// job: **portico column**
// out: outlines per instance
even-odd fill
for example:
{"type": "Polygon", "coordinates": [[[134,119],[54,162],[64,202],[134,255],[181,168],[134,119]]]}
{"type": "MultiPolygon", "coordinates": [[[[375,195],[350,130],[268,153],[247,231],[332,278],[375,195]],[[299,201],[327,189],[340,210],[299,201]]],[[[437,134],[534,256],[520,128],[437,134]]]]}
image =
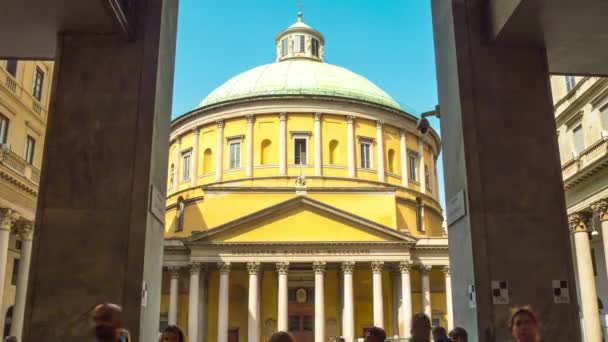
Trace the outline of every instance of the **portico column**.
{"type": "Polygon", "coordinates": [[[216,158],[216,171],[215,180],[218,182],[222,181],[223,173],[223,150],[224,140],[224,124],[225,126],[224,120],[217,120],[217,142],[216,151],[217,149],[216,158]]]}
{"type": "Polygon", "coordinates": [[[194,341],[198,341],[199,323],[199,304],[200,274],[201,264],[196,262],[190,263],[190,278],[189,295],[188,318],[188,336],[189,340],[194,341]]]}
{"type": "Polygon", "coordinates": [[[384,182],[385,178],[384,165],[384,157],[383,134],[383,122],[379,120],[376,123],[376,128],[377,150],[377,178],[379,182],[384,182]]]}
{"type": "Polygon", "coordinates": [[[247,123],[247,134],[246,138],[247,147],[246,156],[246,160],[245,177],[252,177],[253,171],[253,133],[254,115],[249,114],[246,115],[247,123]]]}
{"type": "Polygon", "coordinates": [[[430,283],[429,274],[431,270],[431,266],[420,265],[420,268],[422,287],[422,302],[423,312],[430,318],[432,318],[431,298],[430,283]]]}
{"type": "Polygon", "coordinates": [[[173,266],[168,268],[170,275],[170,293],[169,300],[168,323],[170,325],[177,325],[178,296],[179,274],[179,268],[173,266]]]}
{"type": "Polygon", "coordinates": [[[605,261],[608,266],[608,199],[602,199],[591,205],[592,210],[598,215],[600,221],[601,227],[601,233],[603,242],[605,261]]]}
{"type": "Polygon", "coordinates": [[[260,262],[250,262],[246,265],[249,275],[249,283],[248,306],[248,342],[260,342],[260,333],[259,329],[260,325],[259,318],[259,298],[260,294],[258,289],[259,283],[260,262]]]}
{"type": "Polygon", "coordinates": [[[220,270],[218,305],[218,318],[217,325],[218,323],[217,340],[219,342],[228,342],[228,331],[229,309],[229,275],[231,268],[231,263],[222,262],[217,264],[220,270]]]}
{"type": "Polygon", "coordinates": [[[326,335],[325,328],[325,313],[324,290],[324,277],[326,269],[326,262],[313,262],[313,268],[315,275],[315,323],[314,327],[315,331],[315,342],[326,342],[325,335],[326,335]]]}
{"type": "Polygon", "coordinates": [[[343,296],[344,294],[343,302],[342,325],[342,336],[344,337],[346,342],[354,342],[354,309],[353,286],[353,274],[355,263],[353,262],[344,262],[341,266],[343,274],[343,296]]]}
{"type": "Polygon", "coordinates": [[[21,239],[22,243],[18,274],[16,296],[14,309],[13,320],[11,327],[11,335],[16,336],[18,341],[21,341],[27,289],[32,246],[33,223],[32,221],[20,220],[15,225],[15,234],[21,239]]]}
{"type": "Polygon", "coordinates": [[[437,198],[436,197],[435,180],[434,173],[434,163],[435,159],[434,154],[431,148],[429,148],[430,159],[429,160],[429,168],[428,166],[429,173],[428,171],[429,182],[428,180],[430,191],[431,193],[433,198],[437,198]]]}
{"type": "Polygon", "coordinates": [[[383,306],[382,281],[383,261],[373,261],[371,264],[373,275],[373,311],[374,325],[382,328],[384,327],[383,306]]]}
{"type": "Polygon", "coordinates": [[[173,186],[173,191],[177,191],[180,182],[181,176],[180,169],[181,171],[181,137],[178,136],[176,139],[175,146],[175,157],[174,155],[175,160],[174,167],[175,173],[172,186],[173,186]]]}
{"type": "Polygon", "coordinates": [[[446,299],[447,315],[448,331],[454,328],[453,308],[452,299],[451,275],[449,266],[444,266],[443,270],[445,278],[446,299]]]}
{"type": "Polygon", "coordinates": [[[399,263],[399,268],[401,275],[401,281],[402,311],[403,321],[404,337],[410,337],[411,333],[412,308],[411,295],[411,281],[410,277],[411,263],[406,261],[404,261],[399,263]]]}
{"type": "Polygon", "coordinates": [[[198,127],[196,127],[193,131],[193,144],[191,160],[191,168],[190,166],[191,173],[190,178],[191,176],[191,186],[194,187],[196,186],[198,174],[198,159],[199,151],[198,153],[199,141],[199,131],[200,131],[198,127]]]}
{"type": "Polygon", "coordinates": [[[347,159],[348,177],[355,177],[355,149],[354,126],[354,116],[346,116],[347,124],[347,159]]]}
{"type": "Polygon", "coordinates": [[[423,141],[420,137],[418,140],[419,156],[419,172],[420,186],[421,192],[425,194],[427,193],[426,186],[425,160],[424,151],[424,145],[423,141]]]}
{"type": "Polygon", "coordinates": [[[287,127],[286,129],[287,113],[280,113],[279,116],[280,125],[279,134],[279,176],[286,176],[287,163],[287,159],[286,150],[287,150],[286,143],[287,127]]]}
{"type": "Polygon", "coordinates": [[[407,171],[407,153],[406,134],[405,130],[401,130],[400,133],[400,148],[401,166],[402,186],[407,187],[408,187],[409,179],[409,175],[407,171]]]}
{"type": "Polygon", "coordinates": [[[315,176],[322,176],[322,150],[321,123],[321,119],[322,113],[314,113],[314,133],[315,165],[315,176]]]}
{"type": "Polygon", "coordinates": [[[288,274],[289,262],[280,262],[276,264],[276,268],[278,275],[278,309],[277,326],[279,331],[287,331],[288,327],[287,325],[288,319],[288,274]]]}
{"type": "Polygon", "coordinates": [[[597,295],[593,270],[593,265],[589,240],[589,230],[587,227],[587,222],[590,218],[587,213],[580,212],[569,215],[568,219],[571,233],[574,235],[574,239],[576,252],[576,261],[580,292],[580,305],[583,316],[584,333],[585,341],[601,341],[602,339],[597,299],[597,295]]]}

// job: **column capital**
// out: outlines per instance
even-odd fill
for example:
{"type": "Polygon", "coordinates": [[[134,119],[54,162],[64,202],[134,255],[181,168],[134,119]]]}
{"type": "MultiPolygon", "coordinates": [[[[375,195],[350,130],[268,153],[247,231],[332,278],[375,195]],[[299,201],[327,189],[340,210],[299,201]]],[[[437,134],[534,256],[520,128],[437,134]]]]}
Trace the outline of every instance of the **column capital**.
{"type": "Polygon", "coordinates": [[[412,268],[412,263],[409,261],[401,261],[397,266],[397,267],[402,274],[409,273],[411,273],[410,272],[412,268]]]}
{"type": "Polygon", "coordinates": [[[33,231],[34,227],[34,222],[32,221],[27,220],[23,219],[18,219],[12,227],[11,232],[16,235],[22,240],[32,240],[33,231]]]}
{"type": "Polygon", "coordinates": [[[344,261],[341,265],[341,269],[343,273],[348,274],[352,274],[354,270],[355,266],[355,262],[349,261],[345,262],[344,261]]]}
{"type": "Polygon", "coordinates": [[[400,129],[400,136],[402,137],[406,137],[406,130],[402,129],[400,129]]]}
{"type": "Polygon", "coordinates": [[[324,274],[326,270],[327,266],[326,262],[322,261],[314,261],[312,267],[313,269],[315,274],[324,274]]]}
{"type": "Polygon", "coordinates": [[[320,121],[322,116],[322,113],[318,112],[317,112],[313,114],[314,118],[314,121],[320,121]]]}
{"type": "Polygon", "coordinates": [[[382,128],[384,124],[384,121],[380,120],[376,120],[376,127],[378,128],[382,128]]]}
{"type": "Polygon", "coordinates": [[[442,267],[442,271],[446,277],[452,276],[451,275],[451,270],[449,265],[447,265],[442,267]]]}
{"type": "Polygon", "coordinates": [[[228,274],[231,270],[231,263],[229,262],[218,262],[218,268],[221,274],[228,274]]]}
{"type": "Polygon", "coordinates": [[[178,278],[179,276],[180,267],[178,266],[168,266],[167,269],[169,271],[171,278],[178,278]]]}
{"type": "Polygon", "coordinates": [[[223,119],[218,119],[217,121],[216,119],[216,123],[218,127],[219,128],[224,128],[224,125],[225,123],[223,119]]]}
{"type": "Polygon", "coordinates": [[[247,270],[250,275],[258,275],[260,271],[261,265],[259,262],[248,262],[246,265],[247,270]]]}
{"type": "Polygon", "coordinates": [[[201,265],[202,266],[200,262],[191,262],[189,265],[190,274],[192,275],[195,274],[200,274],[201,269],[201,265]]]}
{"type": "Polygon", "coordinates": [[[432,268],[432,266],[428,265],[418,265],[417,267],[421,274],[424,275],[428,275],[430,272],[432,268]]]}
{"type": "Polygon", "coordinates": [[[602,199],[597,201],[591,205],[591,209],[599,216],[600,221],[608,221],[608,199],[602,199]]]}
{"type": "Polygon", "coordinates": [[[289,268],[289,262],[279,262],[277,263],[276,264],[276,270],[279,275],[287,275],[289,268]]]}
{"type": "Polygon", "coordinates": [[[0,208],[0,230],[9,230],[9,232],[12,228],[14,223],[19,219],[20,215],[15,211],[9,208],[0,208]]]}
{"type": "Polygon", "coordinates": [[[348,124],[353,124],[355,119],[355,116],[349,115],[347,115],[346,118],[348,124]]]}
{"type": "Polygon", "coordinates": [[[195,135],[199,135],[200,130],[200,126],[197,126],[192,129],[192,133],[195,135]]]}
{"type": "Polygon", "coordinates": [[[287,114],[286,112],[283,112],[279,113],[279,120],[282,121],[286,121],[287,119],[287,114]]]}
{"type": "Polygon", "coordinates": [[[384,262],[382,261],[372,261],[371,264],[371,268],[374,274],[375,273],[381,273],[383,269],[384,265],[384,262]]]}
{"type": "Polygon", "coordinates": [[[571,233],[584,232],[590,232],[588,227],[587,222],[589,218],[589,213],[583,212],[579,212],[568,215],[568,220],[569,226],[571,233]]]}
{"type": "Polygon", "coordinates": [[[248,123],[253,123],[255,118],[253,114],[247,114],[245,115],[247,122],[248,123]]]}

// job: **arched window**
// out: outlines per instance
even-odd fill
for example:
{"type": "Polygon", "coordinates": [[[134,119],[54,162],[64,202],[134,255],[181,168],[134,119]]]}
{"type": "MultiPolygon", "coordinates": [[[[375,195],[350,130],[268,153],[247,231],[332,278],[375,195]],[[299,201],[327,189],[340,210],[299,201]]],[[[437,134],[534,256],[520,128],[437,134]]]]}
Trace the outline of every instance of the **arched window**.
{"type": "Polygon", "coordinates": [[[176,216],[177,222],[175,230],[175,232],[179,232],[183,231],[184,221],[184,210],[185,206],[184,201],[182,197],[178,198],[177,208],[177,212],[176,216]]]}
{"type": "Polygon", "coordinates": [[[430,186],[430,176],[428,166],[425,165],[424,169],[425,175],[424,173],[425,179],[425,184],[428,191],[430,191],[432,190],[430,186]]]}
{"type": "Polygon", "coordinates": [[[204,151],[203,166],[203,174],[207,174],[213,171],[213,160],[212,151],[209,147],[204,151]]]}
{"type": "Polygon", "coordinates": [[[264,139],[261,144],[260,164],[262,165],[266,165],[270,164],[271,160],[271,149],[272,141],[268,139],[264,139]]]}
{"type": "Polygon", "coordinates": [[[396,168],[395,165],[395,152],[393,149],[389,149],[388,152],[388,172],[390,173],[394,173],[396,168]]]}
{"type": "Polygon", "coordinates": [[[4,330],[4,337],[9,336],[12,324],[13,316],[13,306],[12,306],[8,308],[6,312],[4,330]]]}
{"type": "Polygon", "coordinates": [[[338,148],[339,144],[337,140],[331,140],[329,144],[329,164],[338,164],[339,162],[339,153],[338,148]]]}

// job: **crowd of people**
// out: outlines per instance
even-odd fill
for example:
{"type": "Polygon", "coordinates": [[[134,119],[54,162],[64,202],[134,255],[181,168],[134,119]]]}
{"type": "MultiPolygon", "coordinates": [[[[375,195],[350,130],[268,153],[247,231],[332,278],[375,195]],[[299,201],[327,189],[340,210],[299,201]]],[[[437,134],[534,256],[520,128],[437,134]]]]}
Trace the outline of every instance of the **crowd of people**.
{"type": "MultiPolygon", "coordinates": [[[[97,342],[131,342],[129,334],[122,323],[122,309],[118,305],[108,303],[99,305],[93,310],[92,321],[94,334],[97,342]]],[[[468,333],[463,327],[456,327],[448,333],[445,328],[441,327],[432,328],[429,317],[423,313],[417,313],[412,318],[410,342],[468,342],[468,333]]],[[[527,307],[514,309],[508,325],[514,342],[540,342],[539,323],[537,318],[531,308],[527,307]]],[[[164,329],[159,338],[159,342],[186,342],[185,334],[177,325],[170,325],[164,329]]],[[[364,342],[383,342],[387,340],[385,331],[377,326],[366,330],[364,342]]],[[[297,342],[289,332],[280,331],[270,337],[269,342],[297,342]]],[[[5,339],[5,342],[17,342],[16,338],[10,336],[5,339]]],[[[333,342],[345,342],[344,338],[338,337],[333,342]]]]}

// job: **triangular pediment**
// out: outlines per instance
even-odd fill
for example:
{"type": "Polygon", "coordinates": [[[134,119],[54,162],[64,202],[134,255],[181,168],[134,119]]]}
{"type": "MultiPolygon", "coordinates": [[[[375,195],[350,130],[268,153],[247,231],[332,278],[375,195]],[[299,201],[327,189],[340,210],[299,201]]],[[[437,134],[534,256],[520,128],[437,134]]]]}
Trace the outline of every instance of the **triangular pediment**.
{"type": "Polygon", "coordinates": [[[191,243],[220,242],[224,243],[265,242],[408,242],[415,243],[416,239],[408,234],[397,231],[391,228],[356,215],[304,196],[299,196],[240,218],[203,232],[196,232],[187,240],[191,243]]]}

